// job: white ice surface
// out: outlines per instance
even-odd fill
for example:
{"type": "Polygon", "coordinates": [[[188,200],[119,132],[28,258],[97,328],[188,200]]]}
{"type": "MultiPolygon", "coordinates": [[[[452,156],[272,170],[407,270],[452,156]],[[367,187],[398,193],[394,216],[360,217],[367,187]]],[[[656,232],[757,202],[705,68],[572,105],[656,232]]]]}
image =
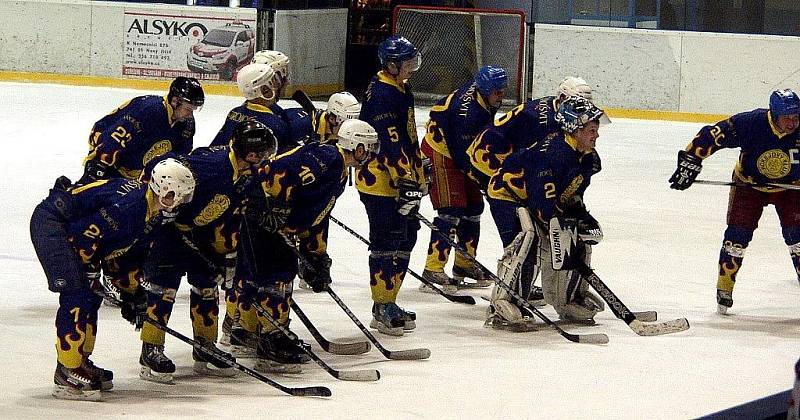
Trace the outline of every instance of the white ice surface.
{"type": "MultiPolygon", "coordinates": [[[[692,418],[788,389],[792,382],[792,367],[800,352],[800,291],[773,208],[766,209],[739,275],[731,317],[715,315],[716,261],[725,224],[727,188],[697,185],[681,193],[669,189],[666,181],[675,166],[675,157],[701,126],[697,124],[619,119],[601,130],[598,149],[603,157],[603,171],[594,178],[585,201],[604,229],[605,241],[593,253],[593,265],[599,275],[632,310],[657,310],[661,321],[686,316],[692,325],[690,331],[659,337],[638,337],[608,310],[597,316],[598,326],[566,329],[576,333],[608,333],[610,344],[599,346],[572,343],[550,330],[518,334],[483,327],[487,291],[470,292],[479,302],[474,306],[456,304],[417,290],[418,281],[408,276],[399,297],[400,305],[418,312],[417,330],[399,339],[377,335],[387,349],[431,348],[432,358],[424,361],[389,361],[375,350],[361,356],[333,356],[313,345],[318,354],[337,369],[379,369],[383,377],[376,383],[339,382],[311,363],[301,375],[271,376],[286,386],[326,385],[334,392],[330,399],[290,397],[243,374],[233,379],[212,379],[192,374],[190,347],[168,336],[167,353],[178,364],[177,385],[158,385],[138,379],[139,336],[112,308],[102,307],[94,361],[115,371],[115,387],[104,403],[59,401],[50,396],[55,358],[54,318],[58,295],[50,293],[28,237],[29,215],[59,174],[79,178],[89,130],[95,120],[142,91],[0,83],[0,216],[0,336],[6,351],[1,352],[0,418],[221,418],[225,417],[406,419],[417,418],[692,418]]],[[[335,289],[365,324],[371,319],[366,246],[333,224],[329,244],[335,289]]],[[[328,339],[362,339],[360,332],[328,296],[299,290],[294,296],[328,339]]],[[[196,146],[208,144],[238,99],[213,96],[197,116],[196,146]]],[[[368,234],[365,213],[354,189],[348,188],[332,213],[364,236],[368,234]]],[[[488,211],[483,216],[479,260],[493,268],[502,247],[488,211]]],[[[737,152],[720,152],[707,161],[701,178],[728,180],[737,152]]],[[[185,284],[179,295],[170,326],[191,336],[185,284]]],[[[429,231],[422,227],[410,268],[422,272],[429,231]]],[[[308,341],[314,342],[297,320],[291,326],[308,341]]],[[[420,132],[428,114],[421,107],[416,113],[420,132]]],[[[422,214],[431,219],[434,213],[426,200],[422,214]]],[[[555,318],[553,309],[543,311],[555,318]]]]}

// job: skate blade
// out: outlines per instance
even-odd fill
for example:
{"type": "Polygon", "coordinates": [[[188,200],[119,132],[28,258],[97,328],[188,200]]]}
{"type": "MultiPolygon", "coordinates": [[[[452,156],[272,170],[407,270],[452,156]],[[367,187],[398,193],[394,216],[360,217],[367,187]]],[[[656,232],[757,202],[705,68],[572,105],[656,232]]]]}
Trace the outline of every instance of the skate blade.
{"type": "Polygon", "coordinates": [[[475,289],[486,288],[494,285],[494,282],[487,282],[483,281],[479,282],[467,282],[462,280],[457,283],[456,288],[459,289],[475,289]]]}
{"type": "Polygon", "coordinates": [[[139,375],[141,379],[152,382],[166,384],[174,384],[174,379],[172,373],[161,373],[153,372],[150,368],[145,366],[141,366],[139,375]]]}
{"type": "Polygon", "coordinates": [[[414,320],[408,320],[410,321],[406,321],[403,327],[403,330],[406,331],[414,330],[416,328],[416,324],[414,320]]]}
{"type": "Polygon", "coordinates": [[[252,348],[246,346],[234,345],[230,345],[230,354],[237,358],[246,359],[251,359],[256,358],[256,350],[252,348]]]}
{"type": "Polygon", "coordinates": [[[374,319],[370,323],[370,327],[377,330],[381,333],[388,335],[395,336],[404,336],[404,327],[393,327],[393,328],[385,326],[384,324],[374,319]]]}
{"type": "Polygon", "coordinates": [[[729,307],[722,305],[718,304],[717,307],[717,313],[720,315],[728,315],[728,311],[729,307]]]}
{"type": "Polygon", "coordinates": [[[100,390],[81,391],[71,387],[62,385],[54,385],[54,388],[52,392],[52,396],[59,399],[89,401],[99,402],[104,401],[100,390]]]}
{"type": "Polygon", "coordinates": [[[528,320],[517,322],[510,322],[494,318],[488,318],[484,325],[494,329],[518,333],[539,331],[544,328],[544,324],[537,323],[532,320],[528,320]]]}
{"type": "Polygon", "coordinates": [[[254,365],[254,369],[261,372],[266,373],[274,373],[293,374],[297,374],[302,372],[302,368],[300,364],[284,364],[280,363],[267,359],[258,359],[254,365]]]}
{"type": "Polygon", "coordinates": [[[111,381],[104,381],[102,382],[101,383],[101,391],[109,391],[113,389],[113,382],[111,381]]]}
{"type": "Polygon", "coordinates": [[[227,368],[218,368],[213,366],[206,362],[199,361],[195,361],[193,367],[193,371],[198,374],[209,376],[222,377],[231,377],[236,376],[237,370],[231,367],[227,368]]]}

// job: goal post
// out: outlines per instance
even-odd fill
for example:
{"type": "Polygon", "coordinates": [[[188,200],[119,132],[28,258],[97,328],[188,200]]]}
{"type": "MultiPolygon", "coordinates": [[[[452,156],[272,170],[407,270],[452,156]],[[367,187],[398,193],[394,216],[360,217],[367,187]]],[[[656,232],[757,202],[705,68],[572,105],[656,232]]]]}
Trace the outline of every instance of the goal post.
{"type": "Polygon", "coordinates": [[[410,81],[416,97],[428,101],[434,101],[450,93],[472,78],[481,66],[490,65],[505,68],[509,81],[507,99],[520,103],[525,93],[528,34],[524,12],[517,10],[460,8],[400,5],[393,10],[393,33],[407,37],[422,53],[422,64],[419,70],[411,76],[410,81]]]}

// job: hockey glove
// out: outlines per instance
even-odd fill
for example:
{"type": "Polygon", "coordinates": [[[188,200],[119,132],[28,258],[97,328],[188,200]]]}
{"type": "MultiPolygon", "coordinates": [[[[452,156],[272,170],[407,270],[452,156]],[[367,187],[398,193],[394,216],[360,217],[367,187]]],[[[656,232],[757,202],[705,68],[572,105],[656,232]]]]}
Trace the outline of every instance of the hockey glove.
{"type": "Polygon", "coordinates": [[[591,162],[592,164],[591,169],[592,175],[599,173],[602,169],[601,159],[596,149],[593,149],[591,155],[591,162]]]}
{"type": "Polygon", "coordinates": [[[399,195],[397,199],[398,205],[397,211],[402,215],[408,217],[414,217],[419,209],[423,193],[420,187],[416,182],[402,178],[398,180],[398,191],[399,195]]]}
{"type": "Polygon", "coordinates": [[[144,322],[146,316],[147,306],[147,294],[143,287],[137,287],[135,293],[130,293],[123,290],[120,291],[120,309],[122,317],[133,325],[134,325],[136,330],[140,330],[144,322]]]}
{"type": "Polygon", "coordinates": [[[289,204],[280,200],[274,199],[268,197],[266,201],[266,207],[259,221],[259,225],[265,230],[269,232],[276,232],[285,226],[291,211],[289,204]]]}
{"type": "Polygon", "coordinates": [[[683,150],[678,152],[678,157],[677,168],[668,181],[671,183],[670,188],[678,190],[685,190],[693,183],[699,174],[702,168],[702,159],[696,156],[690,154],[683,150]]]}
{"type": "Polygon", "coordinates": [[[427,156],[422,158],[422,164],[423,172],[425,180],[428,184],[432,183],[432,175],[433,169],[432,160],[428,157],[427,156]]]}
{"type": "Polygon", "coordinates": [[[304,262],[303,277],[305,281],[312,289],[316,294],[327,290],[328,286],[331,282],[330,269],[332,261],[326,252],[322,254],[313,254],[306,257],[304,262]]]}
{"type": "Polygon", "coordinates": [[[596,219],[587,212],[583,215],[585,216],[578,221],[577,226],[578,238],[587,245],[597,245],[602,241],[603,237],[602,229],[596,219]]]}
{"type": "Polygon", "coordinates": [[[104,297],[106,293],[101,280],[101,274],[99,265],[89,263],[91,264],[85,264],[84,267],[85,276],[88,287],[94,292],[104,297]]]}
{"type": "Polygon", "coordinates": [[[249,188],[251,184],[252,186],[253,176],[251,175],[241,175],[236,181],[234,185],[235,190],[237,194],[243,195],[249,188]]]}
{"type": "Polygon", "coordinates": [[[80,185],[86,184],[100,180],[111,178],[115,171],[113,167],[99,160],[90,160],[86,162],[84,173],[79,182],[80,185]]]}

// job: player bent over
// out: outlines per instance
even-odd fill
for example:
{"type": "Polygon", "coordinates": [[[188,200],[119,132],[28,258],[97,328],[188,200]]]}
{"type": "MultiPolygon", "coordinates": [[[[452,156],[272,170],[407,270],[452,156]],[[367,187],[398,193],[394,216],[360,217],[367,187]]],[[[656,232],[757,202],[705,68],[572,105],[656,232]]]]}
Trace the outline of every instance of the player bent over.
{"type": "Polygon", "coordinates": [[[733,303],[732,295],[738,271],[741,266],[746,249],[765,207],[771,204],[775,207],[781,226],[783,237],[799,280],[800,276],[800,191],[761,187],[756,186],[767,182],[800,184],[800,164],[795,160],[798,153],[798,125],[800,121],[800,100],[795,92],[790,89],[772,91],[769,102],[769,109],[758,109],[737,114],[714,125],[703,127],[684,150],[679,152],[677,168],[669,181],[673,189],[684,190],[692,184],[702,168],[703,160],[722,148],[739,148],[741,152],[732,174],[733,181],[754,186],[731,186],[728,205],[727,224],[719,257],[719,273],[717,285],[718,312],[725,315],[733,303]]]}
{"type": "MultiPolygon", "coordinates": [[[[593,174],[592,155],[601,122],[607,122],[607,118],[601,109],[582,97],[573,96],[563,101],[556,116],[561,128],[530,147],[507,158],[498,172],[491,178],[488,189],[490,208],[505,248],[498,272],[502,281],[527,300],[537,271],[541,270],[544,296],[546,302],[554,307],[561,319],[591,322],[595,314],[604,309],[603,301],[588,290],[588,284],[576,271],[576,258],[590,264],[591,245],[598,243],[603,236],[598,223],[586,210],[582,198],[593,174]]],[[[520,303],[499,286],[494,286],[486,324],[522,328],[531,321],[520,303]]]]}
{"type": "MultiPolygon", "coordinates": [[[[425,137],[420,150],[431,161],[431,178],[430,197],[434,208],[438,213],[433,222],[441,232],[446,232],[474,257],[477,249],[480,232],[480,217],[484,208],[483,196],[477,184],[467,176],[469,162],[466,150],[480,130],[494,121],[494,115],[502,102],[507,84],[507,75],[505,69],[484,65],[477,73],[474,79],[438,102],[432,107],[425,137]]],[[[491,286],[491,281],[476,267],[458,252],[455,257],[452,280],[444,271],[451,250],[448,244],[432,231],[423,277],[432,282],[443,285],[446,292],[454,293],[457,285],[466,287],[465,276],[475,280],[474,286],[483,287],[491,286]]],[[[423,283],[419,290],[430,291],[429,287],[423,283]]]]}
{"type": "Polygon", "coordinates": [[[94,348],[97,326],[98,310],[102,300],[103,287],[100,281],[100,263],[132,253],[142,252],[147,249],[153,236],[169,222],[177,208],[190,200],[195,186],[193,175],[185,166],[173,159],[164,159],[153,168],[149,186],[134,180],[117,179],[97,181],[78,187],[71,187],[65,176],[59,179],[47,198],[34,209],[30,226],[32,242],[47,277],[50,291],[59,293],[59,308],[56,315],[57,355],[53,395],[58,398],[93,400],[101,400],[100,392],[113,388],[113,372],[96,366],[89,358],[94,348]]]}
{"type": "MultiPolygon", "coordinates": [[[[302,348],[305,343],[289,339],[252,305],[260,305],[274,321],[287,328],[293,289],[292,284],[298,268],[298,260],[306,265],[305,279],[315,292],[324,292],[331,281],[330,272],[331,261],[324,238],[329,225],[329,215],[346,185],[349,167],[361,165],[377,151],[378,144],[376,132],[365,122],[358,120],[346,120],[339,132],[338,145],[310,143],[291,150],[264,164],[258,174],[259,188],[251,190],[243,225],[239,259],[236,271],[237,297],[240,315],[239,323],[249,336],[256,336],[256,369],[271,372],[300,372],[300,364],[310,360],[302,348]],[[295,242],[293,235],[299,240],[299,258],[293,249],[295,242]]],[[[241,330],[233,329],[231,339],[246,342],[236,337],[241,330]]]]}
{"type": "MultiPolygon", "coordinates": [[[[175,222],[175,226],[164,229],[154,242],[152,251],[144,266],[144,274],[147,285],[147,316],[164,325],[168,323],[182,276],[185,272],[190,286],[190,315],[195,340],[208,347],[215,346],[218,330],[218,285],[232,288],[225,283],[232,282],[244,200],[252,183],[252,167],[276,151],[275,139],[262,123],[248,120],[236,125],[230,145],[195,149],[185,160],[188,167],[195,173],[197,184],[191,204],[184,207],[175,222]]],[[[164,354],[164,331],[145,323],[141,333],[142,344],[140,376],[144,379],[159,382],[171,382],[176,365],[164,354]]],[[[195,372],[220,376],[232,376],[236,371],[228,365],[207,357],[195,350],[193,354],[195,372]]]]}

